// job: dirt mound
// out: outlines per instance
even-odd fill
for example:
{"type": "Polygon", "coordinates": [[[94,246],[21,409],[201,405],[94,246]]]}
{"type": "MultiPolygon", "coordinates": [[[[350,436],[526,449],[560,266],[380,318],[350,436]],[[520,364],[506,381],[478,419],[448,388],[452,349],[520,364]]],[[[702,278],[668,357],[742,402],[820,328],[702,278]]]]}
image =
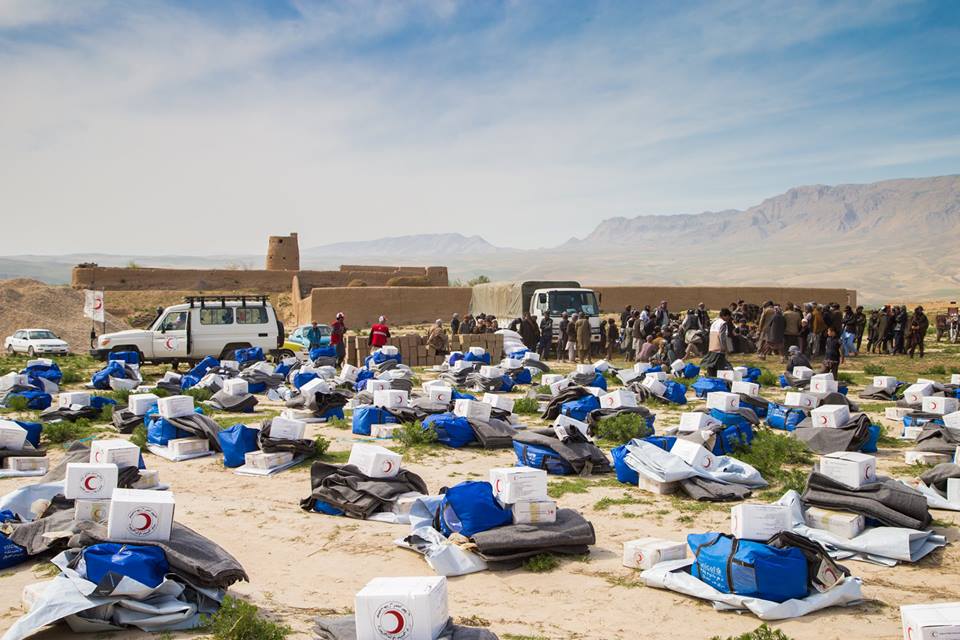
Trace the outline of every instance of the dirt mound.
{"type": "MultiPolygon", "coordinates": [[[[65,286],[53,286],[29,279],[0,280],[0,340],[18,329],[35,327],[49,329],[68,342],[73,351],[82,352],[89,348],[89,334],[92,324],[91,320],[83,316],[84,292],[65,286]]],[[[106,318],[107,331],[116,331],[129,328],[128,324],[107,313],[106,318]]],[[[102,328],[98,322],[97,329],[99,334],[102,328]]]]}

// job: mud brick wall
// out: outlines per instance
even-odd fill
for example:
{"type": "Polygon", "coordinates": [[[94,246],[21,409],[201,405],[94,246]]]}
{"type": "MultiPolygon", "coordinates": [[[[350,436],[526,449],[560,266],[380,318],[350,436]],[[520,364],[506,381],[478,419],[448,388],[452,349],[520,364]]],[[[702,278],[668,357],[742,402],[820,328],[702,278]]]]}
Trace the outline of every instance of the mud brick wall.
{"type": "Polygon", "coordinates": [[[782,304],[788,302],[801,303],[815,301],[822,303],[835,302],[844,305],[856,306],[857,294],[855,290],[832,288],[777,287],[769,286],[732,287],[627,286],[592,286],[600,297],[600,307],[604,313],[619,313],[628,305],[641,308],[646,304],[653,308],[662,300],[666,300],[671,311],[676,312],[694,307],[700,302],[704,302],[708,309],[715,310],[741,299],[749,303],[760,304],[768,299],[782,304]]]}
{"type": "Polygon", "coordinates": [[[446,324],[454,312],[467,314],[472,289],[463,287],[338,287],[313,289],[309,294],[295,303],[298,310],[298,323],[305,324],[314,320],[324,323],[331,323],[339,311],[344,313],[347,326],[352,329],[365,329],[376,323],[379,316],[385,316],[389,326],[429,323],[440,317],[446,324]]]}

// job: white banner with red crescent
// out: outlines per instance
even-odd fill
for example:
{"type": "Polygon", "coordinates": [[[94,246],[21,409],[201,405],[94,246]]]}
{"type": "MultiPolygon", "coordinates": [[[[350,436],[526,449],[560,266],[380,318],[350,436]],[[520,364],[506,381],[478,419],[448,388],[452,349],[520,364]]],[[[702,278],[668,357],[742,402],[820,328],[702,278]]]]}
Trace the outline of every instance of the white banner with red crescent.
{"type": "Polygon", "coordinates": [[[92,319],[97,322],[104,322],[105,318],[104,313],[104,296],[103,291],[85,290],[84,316],[92,319]]]}

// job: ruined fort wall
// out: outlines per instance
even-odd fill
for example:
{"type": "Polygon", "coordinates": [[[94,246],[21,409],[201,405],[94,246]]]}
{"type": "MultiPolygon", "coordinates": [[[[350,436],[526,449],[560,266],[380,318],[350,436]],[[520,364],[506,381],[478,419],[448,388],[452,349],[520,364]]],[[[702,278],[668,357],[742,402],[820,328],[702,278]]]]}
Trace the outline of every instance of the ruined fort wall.
{"type": "Polygon", "coordinates": [[[299,322],[303,324],[315,320],[326,323],[332,322],[338,312],[344,312],[349,327],[356,329],[368,327],[377,321],[378,316],[385,315],[391,325],[428,323],[440,318],[447,322],[454,311],[464,316],[468,310],[472,289],[465,287],[350,287],[314,289],[298,303],[299,322]]]}

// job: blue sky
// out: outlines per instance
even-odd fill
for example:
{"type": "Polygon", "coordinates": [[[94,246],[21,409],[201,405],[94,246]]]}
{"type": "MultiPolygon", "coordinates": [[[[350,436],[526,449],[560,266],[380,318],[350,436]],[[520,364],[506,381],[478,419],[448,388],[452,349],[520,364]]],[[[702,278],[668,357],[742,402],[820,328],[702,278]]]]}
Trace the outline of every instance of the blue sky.
{"type": "Polygon", "coordinates": [[[0,254],[127,250],[132,238],[143,253],[262,252],[266,234],[299,230],[304,245],[431,231],[480,234],[495,244],[533,248],[584,235],[606,217],[748,207],[793,186],[960,173],[960,2],[861,1],[857,2],[621,2],[617,3],[397,1],[111,2],[107,0],[0,0],[0,205],[7,214],[69,226],[71,233],[29,237],[3,233],[0,254]]]}

